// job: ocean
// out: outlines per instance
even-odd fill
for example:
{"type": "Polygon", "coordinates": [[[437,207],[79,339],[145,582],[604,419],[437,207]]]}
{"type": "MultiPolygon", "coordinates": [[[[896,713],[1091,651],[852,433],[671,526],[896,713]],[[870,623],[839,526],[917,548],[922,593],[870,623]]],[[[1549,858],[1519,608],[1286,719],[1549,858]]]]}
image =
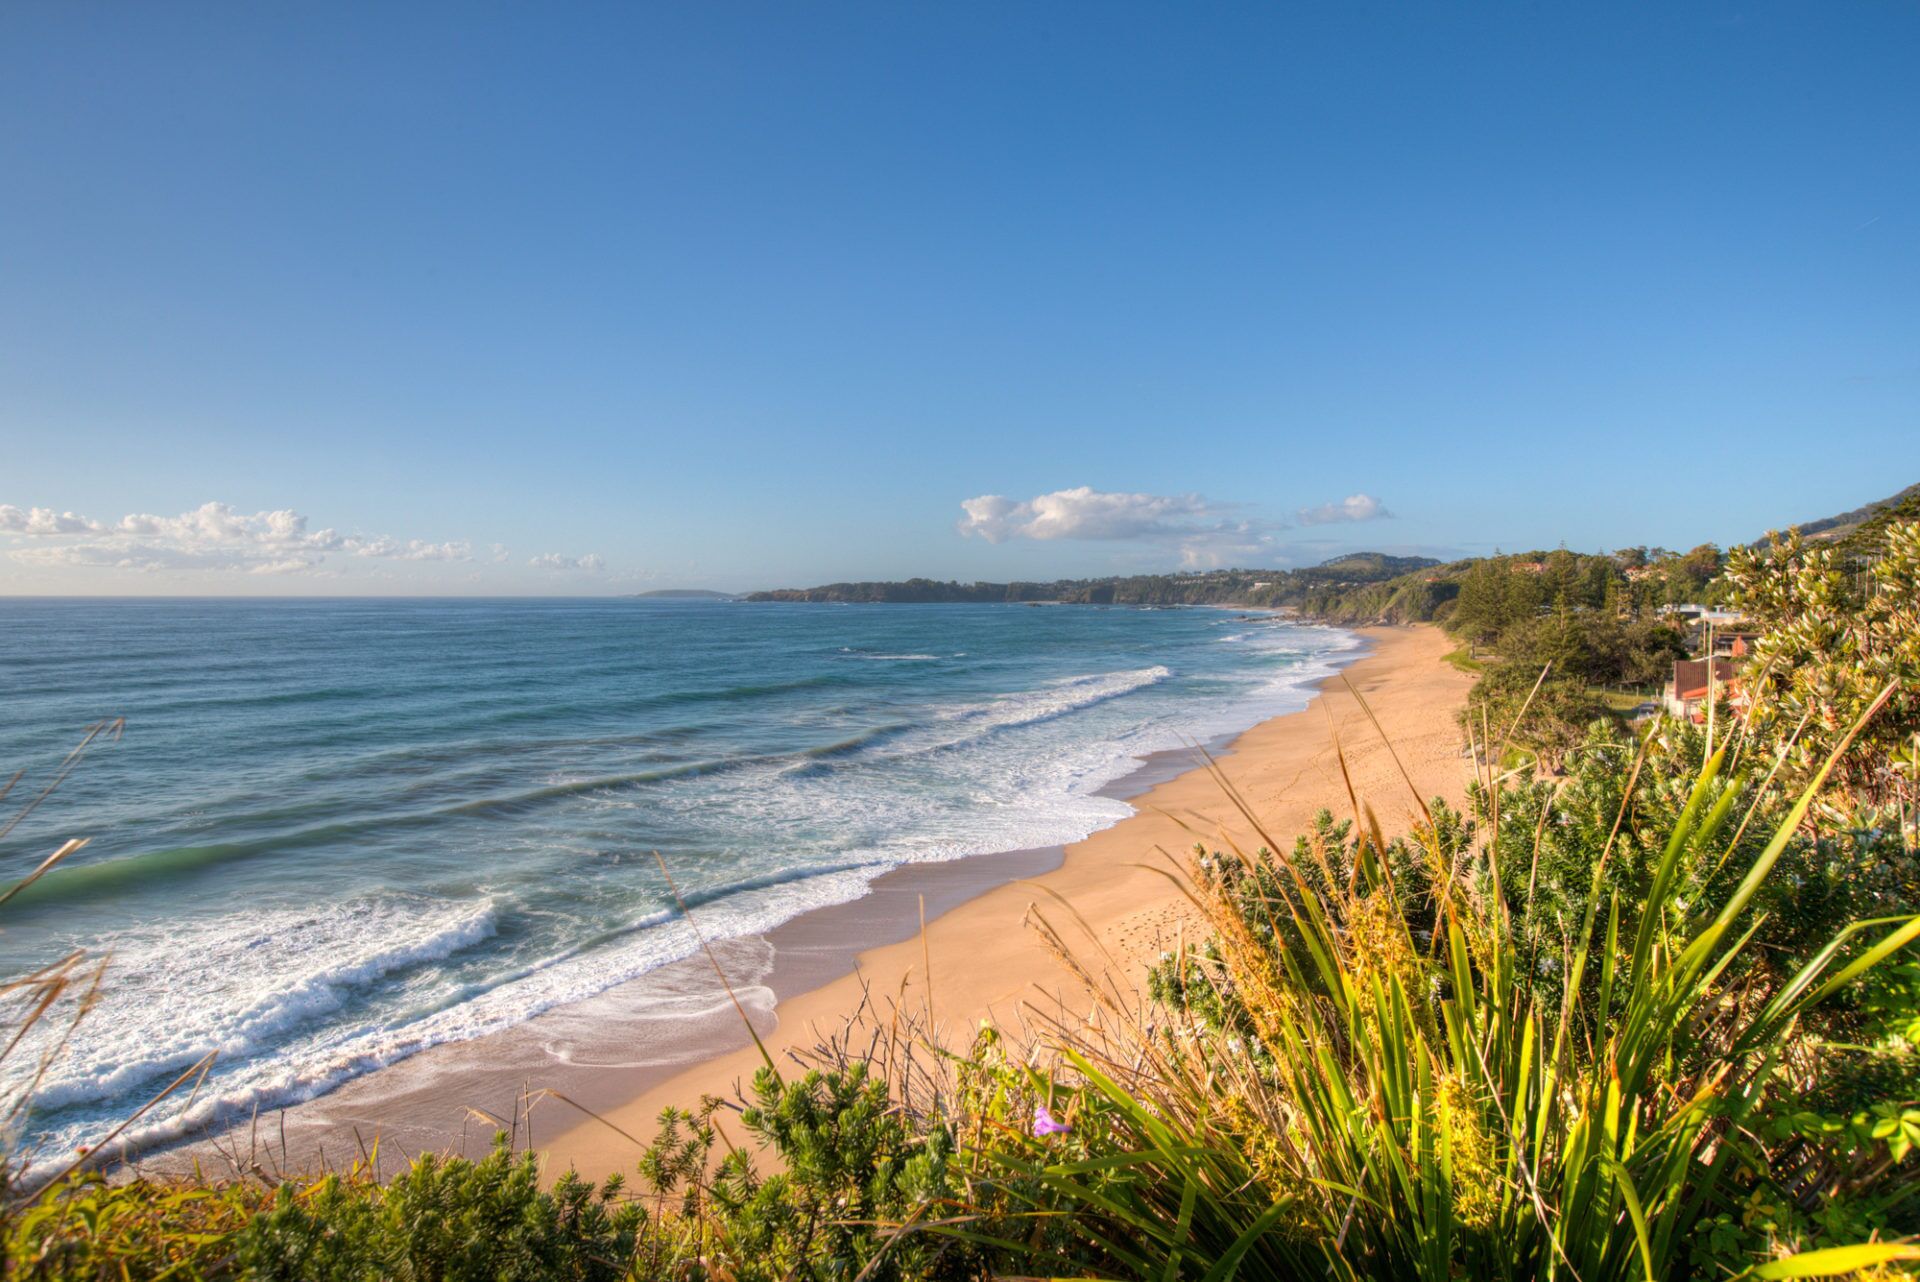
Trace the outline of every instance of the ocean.
{"type": "MultiPolygon", "coordinates": [[[[52,1154],[92,1141],[211,1050],[219,1053],[200,1091],[155,1110],[133,1133],[154,1140],[302,1100],[430,1046],[502,1030],[690,955],[698,945],[661,875],[657,851],[708,937],[755,935],[810,909],[853,899],[893,866],[1067,843],[1125,818],[1130,807],[1102,791],[1153,752],[1213,741],[1307,702],[1312,683],[1352,656],[1352,634],[1227,610],[994,605],[856,606],[641,600],[12,600],[0,600],[0,779],[27,770],[0,818],[47,779],[90,722],[125,716],[124,738],[98,744],[58,791],[0,844],[0,871],[10,884],[69,836],[91,844],[0,911],[0,974],[17,975],[77,948],[111,957],[101,1001],[35,1089],[25,1139],[52,1154]]],[[[34,1056],[15,1053],[7,1066],[17,1085],[34,1056]]]]}

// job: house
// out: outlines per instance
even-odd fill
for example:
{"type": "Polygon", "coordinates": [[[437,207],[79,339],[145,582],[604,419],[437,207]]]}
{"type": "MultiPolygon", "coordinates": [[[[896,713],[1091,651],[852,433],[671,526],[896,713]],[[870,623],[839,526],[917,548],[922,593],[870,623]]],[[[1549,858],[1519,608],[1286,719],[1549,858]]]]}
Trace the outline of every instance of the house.
{"type": "Polygon", "coordinates": [[[1689,647],[1696,652],[1705,651],[1711,638],[1713,651],[1716,655],[1739,657],[1747,653],[1758,634],[1751,627],[1745,615],[1737,611],[1719,609],[1697,604],[1677,604],[1660,607],[1658,613],[1686,634],[1689,647]],[[1737,653],[1732,638],[1745,638],[1737,653]]]}
{"type": "Polygon", "coordinates": [[[1711,626],[1717,629],[1737,629],[1747,621],[1745,615],[1738,611],[1717,609],[1701,604],[1684,603],[1660,606],[1659,613],[1670,618],[1686,622],[1711,626]]]}
{"type": "Polygon", "coordinates": [[[1741,700],[1737,664],[1733,658],[1715,655],[1709,658],[1678,660],[1673,664],[1673,675],[1663,690],[1663,704],[1670,714],[1703,723],[1710,690],[1718,697],[1732,700],[1737,706],[1741,700]]]}
{"type": "Polygon", "coordinates": [[[1759,634],[1753,631],[1726,630],[1713,632],[1713,651],[1716,656],[1728,657],[1736,659],[1744,658],[1750,654],[1759,634]]]}

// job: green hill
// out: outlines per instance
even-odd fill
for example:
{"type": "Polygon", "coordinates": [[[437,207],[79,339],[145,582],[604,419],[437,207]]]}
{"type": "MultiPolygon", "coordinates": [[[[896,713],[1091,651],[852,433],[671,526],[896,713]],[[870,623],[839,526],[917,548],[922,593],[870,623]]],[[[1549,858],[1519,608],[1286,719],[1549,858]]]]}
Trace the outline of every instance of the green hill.
{"type": "Polygon", "coordinates": [[[1377,553],[1361,553],[1340,557],[1315,567],[1297,570],[1233,569],[1036,582],[943,582],[921,578],[899,581],[844,582],[799,589],[779,589],[749,594],[749,601],[872,603],[1045,602],[1104,605],[1230,605],[1263,606],[1298,605],[1312,591],[1386,581],[1441,564],[1430,558],[1393,556],[1377,553]]]}
{"type": "Polygon", "coordinates": [[[1870,537],[1892,520],[1903,518],[1912,519],[1920,516],[1920,483],[1915,483],[1889,497],[1843,513],[1815,520],[1796,523],[1803,537],[1853,544],[1870,537]]]}

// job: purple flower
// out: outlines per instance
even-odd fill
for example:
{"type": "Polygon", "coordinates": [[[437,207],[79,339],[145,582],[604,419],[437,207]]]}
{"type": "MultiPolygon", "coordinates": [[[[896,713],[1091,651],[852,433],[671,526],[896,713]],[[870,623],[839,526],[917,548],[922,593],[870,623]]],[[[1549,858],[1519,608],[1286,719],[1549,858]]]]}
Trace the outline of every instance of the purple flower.
{"type": "Polygon", "coordinates": [[[1033,1132],[1036,1138],[1065,1133],[1071,1130],[1070,1124],[1056,1120],[1045,1105],[1036,1105],[1034,1113],[1033,1132]]]}

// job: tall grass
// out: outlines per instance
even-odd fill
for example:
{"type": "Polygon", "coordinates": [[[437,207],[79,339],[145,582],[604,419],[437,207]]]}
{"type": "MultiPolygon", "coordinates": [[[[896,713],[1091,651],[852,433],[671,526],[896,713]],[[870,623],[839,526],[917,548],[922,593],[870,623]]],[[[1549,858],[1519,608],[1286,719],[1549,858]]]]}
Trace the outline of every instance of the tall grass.
{"type": "MultiPolygon", "coordinates": [[[[1210,946],[1172,959],[1188,998],[1142,1021],[1108,998],[1101,1029],[1064,1027],[1054,1070],[1025,1069],[1031,1088],[1070,1129],[990,1150],[1001,1188],[1034,1215],[1067,1222],[1108,1271],[1136,1278],[1533,1279],[1617,1282],[1716,1275],[1699,1261],[1696,1231],[1726,1204],[1746,1128],[1773,1089],[1802,1019],[1920,937],[1920,916],[1851,922],[1769,985],[1739,979],[1757,930],[1754,899],[1795,837],[1832,763],[1831,757],[1727,893],[1703,903],[1683,897],[1734,845],[1741,788],[1725,786],[1726,747],[1707,758],[1636,899],[1608,881],[1624,810],[1595,861],[1584,923],[1566,922],[1558,957],[1523,948],[1510,904],[1533,893],[1502,885],[1491,841],[1450,843],[1429,814],[1411,843],[1388,843],[1360,805],[1352,848],[1277,843],[1222,775],[1218,782],[1267,847],[1255,857],[1230,849],[1189,888],[1215,934],[1210,946]]],[[[1757,1266],[1758,1276],[1817,1276],[1920,1256],[1914,1245],[1884,1241],[1757,1266]]]]}
{"type": "MultiPolygon", "coordinates": [[[[0,979],[0,1223],[22,1191],[34,1150],[20,1139],[35,1092],[97,1001],[105,969],[105,959],[75,950],[28,973],[0,979]]],[[[98,742],[118,740],[125,723],[119,719],[89,725],[78,742],[38,788],[29,791],[0,824],[0,841],[4,840],[52,796],[98,742]]],[[[34,867],[0,894],[0,913],[23,891],[89,843],[85,837],[62,841],[34,867]]],[[[21,768],[0,785],[0,805],[10,804],[27,776],[21,768]]],[[[73,1156],[75,1167],[87,1157],[84,1153],[73,1156]]]]}

